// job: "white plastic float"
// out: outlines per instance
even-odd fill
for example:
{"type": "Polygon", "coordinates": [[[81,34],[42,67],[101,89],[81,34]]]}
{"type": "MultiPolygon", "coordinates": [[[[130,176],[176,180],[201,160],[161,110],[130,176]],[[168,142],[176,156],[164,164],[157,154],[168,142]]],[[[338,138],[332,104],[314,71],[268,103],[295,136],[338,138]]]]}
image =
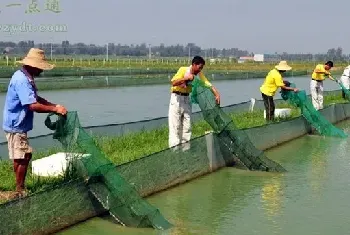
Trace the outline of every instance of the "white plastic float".
{"type": "MultiPolygon", "coordinates": [[[[279,118],[277,117],[283,118],[291,116],[291,109],[287,108],[283,108],[285,109],[275,109],[275,118],[279,118]]],[[[266,110],[264,110],[264,117],[266,120],[266,110]]]]}
{"type": "MultiPolygon", "coordinates": [[[[281,117],[279,118],[283,118],[291,116],[291,109],[287,108],[283,108],[285,109],[275,109],[275,113],[274,113],[276,118],[281,117]]],[[[251,98],[250,102],[249,111],[252,112],[254,111],[254,107],[255,107],[256,100],[255,98],[251,98]]],[[[264,119],[266,119],[266,110],[264,110],[264,119]]]]}
{"type": "Polygon", "coordinates": [[[70,165],[72,159],[74,158],[78,158],[90,156],[90,154],[72,153],[68,153],[60,152],[55,154],[36,160],[32,161],[32,172],[34,175],[46,177],[55,177],[63,175],[64,173],[70,165]]]}

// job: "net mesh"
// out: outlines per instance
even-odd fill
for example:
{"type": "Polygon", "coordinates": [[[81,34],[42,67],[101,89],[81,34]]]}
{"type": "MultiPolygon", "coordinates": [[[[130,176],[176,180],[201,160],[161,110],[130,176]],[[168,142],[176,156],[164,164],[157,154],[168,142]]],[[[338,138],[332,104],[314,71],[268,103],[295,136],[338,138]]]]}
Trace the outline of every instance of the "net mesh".
{"type": "Polygon", "coordinates": [[[135,188],[126,181],[117,171],[115,166],[97,146],[94,140],[81,126],[76,112],[68,112],[67,116],[55,116],[51,114],[47,117],[45,124],[49,129],[54,130],[53,138],[58,140],[62,144],[64,149],[67,154],[67,159],[71,159],[72,166],[84,179],[87,184],[89,190],[109,213],[120,223],[123,225],[135,227],[151,227],[162,230],[170,228],[172,226],[161,214],[157,208],[155,208],[140,196],[135,188]],[[50,119],[57,117],[54,122],[50,119]]]}
{"type": "Polygon", "coordinates": [[[282,166],[266,157],[263,151],[257,149],[249,138],[245,131],[237,128],[233,121],[217,104],[214,96],[210,89],[199,79],[195,79],[192,84],[191,102],[199,105],[205,120],[212,128],[220,140],[219,143],[227,153],[225,154],[233,154],[240,165],[241,165],[250,170],[272,171],[279,172],[284,172],[285,170],[282,166]]]}
{"type": "MultiPolygon", "coordinates": [[[[315,109],[313,105],[310,100],[307,96],[305,91],[303,90],[296,93],[292,91],[281,89],[281,95],[282,99],[287,100],[291,104],[301,109],[301,112],[303,116],[321,135],[345,138],[347,137],[347,134],[342,130],[338,128],[333,125],[315,109]]],[[[290,83],[289,86],[294,88],[296,87],[294,83],[290,83]]]]}
{"type": "MultiPolygon", "coordinates": [[[[100,181],[95,173],[97,179],[93,177],[87,183],[79,178],[67,183],[60,184],[56,187],[16,201],[13,201],[0,205],[0,219],[2,226],[0,226],[0,234],[51,234],[61,230],[92,217],[106,213],[111,193],[105,183],[100,181]]],[[[210,173],[218,167],[231,166],[234,162],[231,154],[222,155],[222,151],[219,147],[219,140],[216,135],[208,134],[191,139],[190,144],[190,148],[186,151],[176,151],[172,148],[151,154],[130,162],[115,166],[114,170],[133,187],[143,197],[165,190],[193,179],[210,173]]],[[[176,222],[176,218],[172,218],[175,226],[160,233],[175,234],[171,231],[182,226],[176,222]]],[[[75,163],[77,167],[76,172],[82,174],[85,167],[75,163]]],[[[81,158],[83,154],[74,154],[73,158],[81,158]]],[[[126,189],[122,192],[117,191],[118,195],[126,195],[126,189]]],[[[132,209],[138,211],[138,206],[132,209]]],[[[78,147],[72,150],[79,151],[78,147]]],[[[127,194],[128,198],[134,195],[127,194]]],[[[117,209],[120,216],[120,208],[117,208],[117,209]]],[[[120,205],[119,200],[115,203],[120,205]]],[[[66,137],[62,140],[69,140],[66,137]]],[[[68,115],[68,120],[71,116],[72,115],[68,115]]],[[[59,135],[54,138],[60,138],[59,135]]],[[[47,124],[51,125],[51,121],[47,124]]],[[[50,127],[54,129],[57,127],[50,127]]]]}
{"type": "Polygon", "coordinates": [[[341,88],[342,92],[344,93],[345,99],[348,99],[346,100],[350,101],[350,92],[346,87],[345,89],[344,85],[340,82],[338,83],[341,88]]]}

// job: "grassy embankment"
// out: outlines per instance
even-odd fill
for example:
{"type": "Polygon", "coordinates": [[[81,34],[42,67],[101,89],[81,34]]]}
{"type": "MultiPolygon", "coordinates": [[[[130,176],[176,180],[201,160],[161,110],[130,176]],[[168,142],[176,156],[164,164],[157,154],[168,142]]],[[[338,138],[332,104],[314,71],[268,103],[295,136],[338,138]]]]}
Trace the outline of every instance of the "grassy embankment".
{"type": "MultiPolygon", "coordinates": [[[[128,134],[121,137],[103,137],[96,138],[96,143],[109,158],[112,161],[116,164],[122,164],[153,153],[166,149],[168,145],[168,129],[166,126],[155,130],[128,134]]],[[[257,110],[253,112],[230,114],[235,124],[240,128],[247,128],[265,125],[265,121],[263,118],[263,110],[257,110]]],[[[67,178],[59,178],[55,179],[36,177],[29,171],[27,179],[27,186],[31,193],[36,192],[63,182],[67,180],[67,178]]],[[[0,164],[0,191],[9,191],[14,190],[15,186],[14,176],[11,162],[7,161],[2,161],[0,164]]],[[[209,125],[204,121],[199,121],[193,125],[193,137],[202,136],[206,131],[211,129],[209,125]]],[[[325,96],[325,104],[338,103],[345,102],[340,96],[332,95],[325,96]]],[[[58,149],[50,149],[45,152],[38,153],[34,153],[33,159],[37,159],[61,151],[58,149]]],[[[300,110],[293,107],[286,103],[278,105],[278,108],[288,107],[293,109],[291,119],[300,115],[300,110]]]]}
{"type": "MultiPolygon", "coordinates": [[[[111,87],[151,84],[164,84],[169,83],[169,79],[175,74],[178,67],[188,65],[188,61],[184,59],[177,60],[173,59],[157,59],[149,60],[133,58],[134,59],[116,59],[105,62],[101,60],[95,61],[85,59],[80,61],[62,60],[52,61],[57,67],[53,70],[44,72],[42,76],[49,79],[42,80],[38,79],[37,85],[40,90],[75,89],[111,87]]],[[[227,59],[220,62],[212,63],[208,62],[204,70],[207,76],[211,80],[226,80],[241,79],[260,78],[265,77],[268,71],[275,66],[275,63],[246,63],[240,64],[233,62],[229,62],[227,59]]],[[[0,77],[2,81],[0,84],[0,92],[5,92],[7,88],[7,84],[9,79],[18,67],[13,61],[7,66],[4,60],[0,60],[0,77]]],[[[310,73],[314,68],[316,63],[312,62],[289,62],[294,69],[285,76],[304,76],[310,73]]],[[[333,73],[338,74],[342,72],[342,69],[348,64],[342,63],[335,63],[337,67],[333,68],[333,73]]]]}
{"type": "MultiPolygon", "coordinates": [[[[176,69],[180,66],[187,65],[191,62],[186,58],[160,58],[146,59],[141,57],[119,58],[111,58],[107,61],[104,59],[98,59],[90,57],[78,59],[66,57],[67,58],[53,58],[53,60],[48,62],[55,64],[57,69],[64,68],[78,68],[101,69],[117,69],[129,68],[136,69],[176,69]]],[[[212,63],[207,59],[206,67],[210,70],[226,70],[249,71],[258,71],[267,70],[274,66],[277,62],[254,62],[238,63],[235,61],[231,61],[227,58],[217,58],[218,60],[212,63]]],[[[292,66],[294,70],[313,70],[316,64],[322,64],[326,61],[287,61],[292,66]]],[[[14,61],[22,59],[20,58],[10,58],[9,65],[4,59],[0,58],[0,68],[11,68],[19,64],[14,61]]],[[[334,69],[347,66],[347,62],[342,62],[334,61],[335,65],[334,69]]]]}

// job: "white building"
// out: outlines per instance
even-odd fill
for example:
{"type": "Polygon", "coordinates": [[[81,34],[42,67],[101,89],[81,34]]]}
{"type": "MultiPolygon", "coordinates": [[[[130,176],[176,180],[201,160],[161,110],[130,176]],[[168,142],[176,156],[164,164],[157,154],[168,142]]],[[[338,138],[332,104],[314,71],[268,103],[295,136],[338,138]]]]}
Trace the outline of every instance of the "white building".
{"type": "Polygon", "coordinates": [[[264,54],[254,54],[254,61],[259,62],[264,62],[264,54]]]}

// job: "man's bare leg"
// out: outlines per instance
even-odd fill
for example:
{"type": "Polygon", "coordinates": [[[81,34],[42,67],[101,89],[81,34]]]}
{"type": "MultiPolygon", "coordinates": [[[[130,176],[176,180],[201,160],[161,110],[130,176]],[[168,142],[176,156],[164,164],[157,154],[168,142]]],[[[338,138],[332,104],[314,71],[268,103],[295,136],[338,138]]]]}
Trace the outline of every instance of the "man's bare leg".
{"type": "Polygon", "coordinates": [[[15,159],[14,161],[14,165],[16,180],[16,190],[19,195],[20,193],[20,196],[25,196],[26,193],[25,184],[26,177],[29,165],[32,155],[31,153],[27,153],[25,157],[25,159],[15,159]]]}

